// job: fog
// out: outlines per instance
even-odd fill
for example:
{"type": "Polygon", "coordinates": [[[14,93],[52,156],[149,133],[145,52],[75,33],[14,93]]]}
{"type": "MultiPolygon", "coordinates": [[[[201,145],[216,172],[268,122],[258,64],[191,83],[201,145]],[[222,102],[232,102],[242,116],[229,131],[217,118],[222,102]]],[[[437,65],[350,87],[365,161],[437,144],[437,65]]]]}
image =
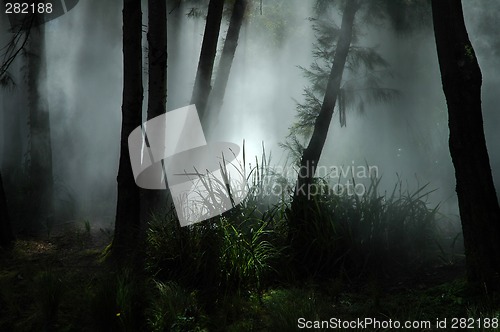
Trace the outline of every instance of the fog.
{"type": "MultiPolygon", "coordinates": [[[[121,2],[80,0],[76,8],[61,17],[46,24],[47,60],[47,86],[52,132],[54,175],[58,191],[70,194],[75,204],[75,217],[91,218],[96,221],[109,222],[113,221],[116,199],[116,176],[118,167],[122,90],[121,2]]],[[[385,81],[386,86],[399,89],[400,98],[385,104],[367,104],[363,112],[352,110],[347,115],[347,127],[341,127],[335,112],[321,161],[325,165],[376,165],[383,178],[381,190],[390,190],[399,178],[412,189],[429,183],[429,189],[438,189],[431,195],[433,204],[441,203],[443,214],[458,215],[453,167],[448,149],[447,110],[441,83],[432,28],[424,29],[408,35],[397,35],[387,25],[364,27],[359,43],[365,46],[375,46],[388,62],[393,76],[385,81]]],[[[279,1],[264,1],[261,16],[258,2],[253,1],[241,33],[223,106],[213,139],[241,144],[245,140],[246,156],[261,155],[262,143],[275,164],[284,164],[288,156],[278,144],[286,139],[296,113],[296,101],[301,102],[303,90],[309,83],[298,66],[309,67],[312,62],[314,35],[309,18],[314,15],[311,1],[279,1]]],[[[500,31],[500,21],[493,19],[500,11],[500,2],[475,0],[463,2],[470,37],[483,71],[483,116],[492,169],[496,184],[500,187],[499,112],[500,101],[498,69],[500,46],[496,32],[500,31]]],[[[204,18],[186,16],[196,2],[188,2],[181,9],[180,19],[175,19],[176,12],[169,13],[168,86],[167,111],[189,105],[198,62],[204,26],[204,18]]],[[[23,106],[23,94],[2,89],[4,103],[14,101],[23,106]]],[[[220,52],[227,27],[228,15],[226,14],[218,48],[220,52]]],[[[26,115],[21,112],[22,134],[26,134],[26,115]]],[[[22,83],[23,73],[13,75],[22,83]]],[[[147,73],[145,69],[145,97],[147,93],[147,73]]],[[[22,66],[19,58],[12,70],[22,66]]],[[[199,5],[204,17],[205,6],[199,5]]]]}

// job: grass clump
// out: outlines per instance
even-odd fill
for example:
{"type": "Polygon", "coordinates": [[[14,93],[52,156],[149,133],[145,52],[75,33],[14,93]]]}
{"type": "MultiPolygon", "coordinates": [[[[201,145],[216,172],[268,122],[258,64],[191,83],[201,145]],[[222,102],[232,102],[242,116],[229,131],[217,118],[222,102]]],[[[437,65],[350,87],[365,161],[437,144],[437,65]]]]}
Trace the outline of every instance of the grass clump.
{"type": "Polygon", "coordinates": [[[200,331],[200,324],[204,318],[201,311],[198,307],[196,299],[196,293],[187,291],[174,282],[164,282],[153,281],[154,293],[151,306],[148,312],[148,325],[151,331],[200,331]]]}
{"type": "Polygon", "coordinates": [[[53,328],[57,321],[59,309],[64,292],[64,284],[60,277],[57,274],[50,270],[46,270],[39,273],[34,279],[34,288],[35,300],[38,310],[38,319],[44,328],[41,329],[49,330],[53,328]]]}
{"type": "MultiPolygon", "coordinates": [[[[174,208],[162,215],[153,215],[147,233],[147,270],[153,280],[153,299],[147,314],[149,327],[154,330],[241,329],[257,329],[264,326],[268,329],[293,330],[297,329],[297,317],[320,318],[334,315],[329,301],[341,301],[343,291],[360,286],[369,296],[356,304],[358,315],[382,311],[386,281],[403,280],[430,266],[439,252],[436,247],[438,207],[431,207],[428,202],[431,192],[427,185],[410,192],[399,180],[389,193],[379,190],[381,178],[372,177],[362,194],[335,191],[335,186],[320,178],[315,179],[316,191],[301,207],[305,217],[299,234],[303,241],[297,246],[290,226],[292,195],[291,186],[286,174],[278,174],[270,168],[270,159],[264,156],[248,169],[241,165],[240,173],[246,180],[248,195],[237,205],[221,215],[193,225],[181,228],[174,208]],[[304,287],[304,280],[307,284],[319,282],[330,284],[326,293],[314,288],[304,287]]],[[[409,316],[419,316],[421,312],[410,312],[409,316]]],[[[339,312],[350,317],[352,311],[339,312]]]]}
{"type": "Polygon", "coordinates": [[[300,227],[300,234],[295,235],[303,240],[299,246],[294,246],[294,256],[302,274],[327,277],[342,275],[351,281],[375,277],[382,278],[410,271],[414,272],[424,265],[428,263],[437,234],[436,219],[437,208],[429,208],[427,201],[430,191],[426,191],[426,185],[413,192],[404,189],[399,181],[390,195],[380,194],[378,188],[381,179],[373,178],[363,195],[343,193],[335,193],[327,183],[319,181],[320,191],[303,204],[302,211],[307,218],[300,227]]]}
{"type": "Polygon", "coordinates": [[[104,277],[95,284],[89,291],[88,297],[90,298],[91,314],[94,318],[94,328],[100,331],[133,331],[142,330],[144,318],[143,308],[146,303],[147,295],[145,292],[144,282],[140,280],[129,270],[122,270],[112,275],[104,277]]]}

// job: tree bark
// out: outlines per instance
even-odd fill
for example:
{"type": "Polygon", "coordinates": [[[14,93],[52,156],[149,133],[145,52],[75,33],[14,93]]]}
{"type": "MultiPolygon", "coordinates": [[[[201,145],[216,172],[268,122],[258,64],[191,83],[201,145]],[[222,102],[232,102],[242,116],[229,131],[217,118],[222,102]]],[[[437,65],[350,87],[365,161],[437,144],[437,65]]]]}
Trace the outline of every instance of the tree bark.
{"type": "MultiPolygon", "coordinates": [[[[166,1],[148,0],[148,67],[148,102],[147,119],[149,120],[166,113],[167,74],[167,8],[166,1]]],[[[152,213],[159,211],[166,202],[167,195],[163,191],[143,189],[141,203],[141,218],[144,222],[149,219],[152,213]]],[[[160,141],[164,141],[164,136],[156,138],[160,141]]]]}
{"type": "MultiPolygon", "coordinates": [[[[31,196],[29,199],[31,206],[30,211],[33,223],[32,227],[37,228],[40,226],[40,221],[44,224],[52,222],[53,214],[53,184],[52,161],[51,139],[50,130],[50,117],[46,95],[46,91],[44,91],[46,75],[45,46],[44,26],[36,24],[31,29],[29,43],[28,66],[28,84],[30,147],[29,151],[30,161],[30,168],[29,166],[31,196]]],[[[35,15],[35,21],[42,18],[35,15]]]]}
{"type": "MultiPolygon", "coordinates": [[[[3,172],[3,188],[6,194],[10,196],[19,187],[20,179],[24,178],[23,174],[23,151],[24,135],[21,134],[21,119],[26,119],[28,110],[27,103],[26,83],[21,74],[21,66],[25,64],[25,57],[18,57],[12,64],[10,71],[14,80],[15,85],[3,87],[1,102],[3,123],[2,124],[3,133],[2,162],[1,168],[3,172]]],[[[24,221],[28,219],[18,217],[21,212],[26,214],[27,210],[22,211],[14,206],[17,204],[10,204],[10,218],[11,222],[24,221]]]]}
{"type": "Polygon", "coordinates": [[[12,231],[9,217],[7,209],[7,204],[3,184],[1,173],[0,174],[0,248],[8,248],[12,245],[14,238],[12,231]]]}
{"type": "Polygon", "coordinates": [[[186,103],[178,99],[179,91],[184,88],[176,86],[178,85],[177,78],[182,75],[185,75],[182,68],[178,64],[185,55],[182,51],[181,45],[186,41],[181,34],[183,21],[185,17],[185,5],[184,1],[172,1],[167,3],[167,11],[168,15],[167,22],[168,25],[167,30],[167,38],[168,64],[176,64],[171,66],[168,69],[167,82],[167,86],[169,90],[170,97],[168,101],[171,109],[175,109],[186,105],[184,104],[186,103]]]}
{"type": "Polygon", "coordinates": [[[119,167],[117,179],[118,193],[114,238],[112,246],[112,256],[120,262],[129,254],[132,255],[137,248],[140,230],[140,191],[134,180],[129,153],[128,138],[132,130],[141,125],[142,115],[143,90],[142,81],[142,21],[141,0],[124,0],[123,13],[123,64],[124,68],[123,85],[122,123],[121,134],[119,167]]]}
{"type": "Polygon", "coordinates": [[[167,26],[166,1],[148,0],[148,53],[149,59],[148,68],[149,80],[147,120],[149,120],[157,116],[164,114],[166,110],[167,67],[167,26]]]}
{"type": "Polygon", "coordinates": [[[216,54],[218,38],[223,14],[223,10],[224,0],[210,0],[204,34],[197,72],[192,96],[191,103],[196,105],[200,120],[204,118],[209,95],[211,90],[211,83],[213,70],[216,54]]]}
{"type": "Polygon", "coordinates": [[[238,43],[239,35],[248,2],[247,0],[235,0],[234,6],[221,57],[214,86],[209,98],[209,104],[210,114],[204,114],[205,119],[201,120],[206,123],[216,121],[222,105],[234,57],[238,43]]]}
{"type": "Polygon", "coordinates": [[[11,68],[12,76],[16,85],[2,87],[3,91],[2,105],[3,111],[3,148],[3,155],[2,168],[4,172],[5,182],[10,183],[8,178],[17,170],[21,169],[22,165],[23,157],[22,153],[23,149],[22,145],[23,143],[21,132],[20,120],[23,109],[22,103],[26,98],[23,87],[23,81],[19,73],[21,72],[19,63],[24,60],[22,57],[14,62],[11,68]]]}
{"type": "Polygon", "coordinates": [[[346,6],[343,14],[340,34],[336,49],[332,67],[327,85],[326,91],[320,112],[315,122],[313,133],[310,141],[302,156],[298,176],[296,188],[292,202],[290,223],[291,231],[291,237],[296,236],[292,233],[298,232],[299,225],[305,222],[307,217],[303,208],[310,196],[310,191],[316,167],[319,161],[327,136],[338,95],[347,57],[352,39],[355,14],[359,8],[359,4],[357,0],[351,0],[346,2],[346,6]]]}
{"type": "Polygon", "coordinates": [[[500,210],[492,177],[483,128],[481,101],[481,93],[482,77],[479,65],[467,33],[460,0],[433,0],[432,5],[434,28],[439,63],[444,93],[447,101],[449,120],[449,148],[455,170],[456,184],[466,255],[467,276],[471,286],[479,286],[485,292],[498,291],[500,287],[500,242],[497,238],[500,234],[500,210]]]}

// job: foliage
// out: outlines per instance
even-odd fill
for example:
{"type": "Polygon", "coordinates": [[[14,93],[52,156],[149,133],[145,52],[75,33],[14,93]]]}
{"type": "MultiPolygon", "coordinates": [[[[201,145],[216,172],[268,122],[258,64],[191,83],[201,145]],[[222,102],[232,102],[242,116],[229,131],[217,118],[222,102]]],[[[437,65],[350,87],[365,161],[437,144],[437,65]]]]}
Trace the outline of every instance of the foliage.
{"type": "Polygon", "coordinates": [[[148,311],[148,324],[151,331],[197,331],[201,330],[198,325],[202,318],[200,310],[197,306],[195,294],[183,289],[176,283],[172,281],[164,283],[153,280],[154,290],[151,307],[148,311]]]}
{"type": "MultiPolygon", "coordinates": [[[[431,8],[429,0],[361,0],[362,8],[361,15],[362,21],[375,26],[380,26],[387,23],[396,33],[405,36],[419,30],[428,29],[431,24],[431,8]]],[[[338,9],[340,4],[344,3],[344,1],[334,0],[315,0],[314,12],[318,16],[327,13],[333,9],[338,9]]]]}
{"type": "Polygon", "coordinates": [[[287,221],[291,194],[287,177],[272,170],[270,158],[263,151],[261,160],[256,159],[254,167],[248,169],[242,165],[240,171],[247,179],[249,194],[238,206],[218,217],[192,226],[180,227],[173,208],[164,216],[154,215],[147,233],[147,269],[159,281],[168,283],[173,281],[182,287],[199,291],[199,297],[208,296],[211,300],[206,303],[221,303],[222,299],[233,294],[245,295],[249,292],[262,293],[278,280],[292,280],[295,272],[299,278],[338,277],[351,281],[358,280],[383,280],[390,276],[410,274],[431,263],[439,251],[436,242],[438,232],[436,219],[438,208],[429,207],[427,200],[432,191],[423,186],[412,192],[404,188],[402,181],[398,180],[391,193],[379,193],[380,178],[371,178],[369,183],[361,184],[365,190],[362,195],[343,190],[341,193],[338,186],[323,179],[316,179],[317,191],[303,208],[308,210],[308,219],[301,229],[301,237],[306,243],[299,252],[288,246],[288,228],[287,221]],[[283,190],[277,195],[276,186],[283,190]]]}
{"type": "Polygon", "coordinates": [[[174,281],[181,285],[202,291],[214,286],[207,280],[215,280],[216,286],[221,295],[237,292],[241,294],[245,290],[252,290],[261,289],[263,285],[263,279],[272,271],[271,262],[279,257],[279,250],[271,240],[277,239],[271,226],[272,220],[277,214],[267,213],[258,217],[258,213],[255,209],[245,217],[245,212],[250,212],[248,205],[245,210],[216,219],[191,226],[181,228],[175,218],[170,217],[162,218],[155,216],[151,222],[148,232],[148,268],[159,280],[174,281]]]}
{"type": "Polygon", "coordinates": [[[57,320],[57,316],[62,297],[64,294],[63,282],[52,270],[46,270],[37,275],[34,280],[34,289],[35,297],[39,310],[39,318],[47,330],[51,328],[57,320]]]}
{"type": "Polygon", "coordinates": [[[101,331],[136,331],[142,324],[142,309],[145,304],[145,299],[143,289],[143,285],[132,272],[131,270],[122,270],[113,275],[103,278],[89,294],[92,314],[94,318],[94,324],[97,329],[101,331]]]}
{"type": "Polygon", "coordinates": [[[400,180],[395,186],[391,194],[380,194],[378,188],[381,178],[373,178],[363,195],[346,192],[336,192],[335,188],[323,181],[318,183],[320,193],[312,197],[305,207],[310,217],[301,229],[301,238],[309,240],[304,251],[294,253],[302,272],[308,275],[326,276],[339,275],[350,279],[382,278],[416,270],[428,263],[435,253],[433,249],[437,235],[435,217],[438,209],[428,207],[426,200],[431,192],[426,190],[426,185],[413,192],[405,191],[400,180]]]}
{"type": "MultiPolygon", "coordinates": [[[[251,246],[245,242],[251,240],[251,228],[265,220],[265,226],[254,246],[259,247],[259,242],[267,241],[278,251],[275,258],[263,259],[265,270],[260,276],[261,288],[256,287],[255,269],[249,268],[242,278],[234,271],[248,265],[248,259],[237,261],[225,268],[223,264],[205,267],[204,275],[213,273],[207,269],[215,269],[221,289],[212,308],[208,310],[200,284],[186,284],[186,276],[177,280],[167,278],[170,271],[163,271],[167,266],[164,261],[148,256],[149,273],[132,272],[131,270],[115,271],[111,266],[98,262],[98,251],[81,253],[77,250],[61,251],[69,244],[56,237],[52,239],[29,243],[18,240],[12,258],[0,256],[2,268],[0,272],[0,330],[13,331],[42,330],[47,323],[40,313],[43,306],[49,317],[56,317],[51,323],[54,331],[197,331],[296,330],[297,318],[320,319],[327,317],[337,317],[343,320],[370,317],[398,319],[431,319],[449,317],[487,317],[489,312],[496,315],[498,305],[492,302],[488,307],[469,305],[463,292],[464,281],[451,282],[464,271],[459,264],[433,268],[427,273],[419,273],[416,266],[411,270],[414,274],[411,279],[393,273],[388,284],[372,282],[373,277],[358,283],[351,277],[318,278],[319,274],[311,269],[305,283],[289,277],[290,272],[296,267],[288,256],[292,254],[285,246],[286,238],[285,201],[266,209],[247,211],[244,207],[235,214],[225,215],[218,225],[228,228],[216,233],[221,239],[220,255],[224,245],[231,245],[234,252],[248,253],[251,246]],[[238,245],[235,230],[242,234],[244,242],[238,245]],[[441,281],[428,281],[436,275],[444,277],[441,281]],[[222,271],[229,272],[232,279],[226,279],[222,271]],[[248,213],[247,222],[243,222],[242,213],[248,213]],[[231,240],[221,240],[228,232],[231,240]],[[46,265],[60,262],[48,270],[46,265]],[[79,269],[74,269],[73,264],[79,264],[79,269]],[[88,267],[84,262],[93,262],[88,267]],[[30,275],[38,276],[31,280],[30,275]]],[[[415,195],[399,189],[394,192],[393,209],[411,218],[419,213],[402,213],[406,207],[414,206],[415,212],[422,208],[415,198],[425,194],[425,189],[415,195]]],[[[322,201],[323,206],[337,206],[336,217],[355,215],[355,209],[341,204],[351,204],[348,200],[333,196],[325,196],[322,201]]],[[[173,233],[158,233],[151,239],[171,251],[164,258],[179,253],[177,247],[166,247],[173,233]]],[[[383,206],[384,198],[379,202],[366,198],[364,211],[376,211],[383,206]]],[[[183,277],[179,271],[189,275],[190,271],[170,264],[177,276],[183,277]]],[[[394,250],[401,250],[396,241],[392,238],[394,250]]],[[[393,252],[390,259],[400,257],[400,252],[393,252]]],[[[356,264],[348,275],[356,276],[356,264]]],[[[187,251],[185,258],[200,253],[187,251]]],[[[367,230],[363,233],[357,230],[358,234],[380,233],[367,230]]],[[[80,249],[80,244],[70,241],[76,249],[80,249]]],[[[368,256],[370,260],[380,253],[376,252],[368,256]]],[[[378,195],[384,197],[387,202],[392,195],[378,195]]],[[[410,223],[402,223],[401,228],[409,227],[410,223]]],[[[100,232],[93,232],[91,236],[99,236],[100,232]]],[[[329,215],[331,211],[325,210],[323,215],[329,215]]],[[[158,246],[156,254],[163,254],[158,246]]],[[[334,224],[341,219],[331,219],[334,224]]]]}
{"type": "Polygon", "coordinates": [[[308,320],[318,320],[331,315],[329,311],[329,305],[325,298],[313,290],[292,288],[290,289],[279,289],[268,292],[263,299],[263,304],[269,314],[269,330],[282,331],[293,331],[297,330],[297,320],[301,317],[307,317],[308,320]]]}
{"type": "MultiPolygon", "coordinates": [[[[173,207],[165,216],[154,215],[147,233],[148,255],[148,269],[162,280],[173,280],[185,287],[193,287],[201,291],[216,287],[222,294],[241,293],[248,290],[263,289],[263,280],[272,270],[271,261],[278,260],[285,236],[284,224],[284,209],[272,208],[265,204],[271,200],[269,193],[277,178],[269,168],[270,156],[266,157],[264,148],[261,161],[256,158],[256,165],[247,170],[245,152],[243,152],[243,162],[238,171],[246,180],[249,193],[238,206],[218,217],[190,226],[181,228],[173,207]]],[[[205,200],[204,204],[214,204],[209,200],[205,200]]],[[[204,182],[209,183],[209,178],[204,182]]]]}
{"type": "Polygon", "coordinates": [[[269,223],[261,220],[244,220],[245,225],[234,225],[224,219],[222,224],[223,234],[223,244],[221,252],[221,256],[222,270],[225,272],[227,287],[233,288],[237,290],[244,289],[246,285],[252,285],[254,289],[260,290],[262,286],[262,279],[268,271],[272,270],[270,263],[273,259],[279,257],[279,251],[271,242],[265,239],[272,236],[272,231],[269,227],[269,223]],[[253,223],[253,227],[248,225],[253,223]]]}
{"type": "MultiPolygon", "coordinates": [[[[285,142],[281,146],[290,152],[294,161],[299,162],[297,155],[301,155],[304,148],[304,142],[308,141],[311,137],[316,119],[320,112],[325,94],[328,80],[330,74],[340,32],[340,27],[334,23],[333,14],[329,9],[332,4],[332,1],[317,1],[318,18],[310,18],[316,37],[313,52],[314,61],[309,68],[299,67],[312,85],[304,88],[303,102],[297,102],[297,110],[296,121],[290,128],[290,133],[285,142]]],[[[360,44],[360,32],[357,27],[354,32],[353,40],[347,58],[346,69],[339,93],[336,105],[339,115],[339,122],[342,127],[347,125],[346,114],[347,109],[364,112],[366,103],[372,104],[389,102],[398,97],[400,91],[385,86],[386,80],[392,77],[388,64],[375,47],[367,47],[360,44]]]]}

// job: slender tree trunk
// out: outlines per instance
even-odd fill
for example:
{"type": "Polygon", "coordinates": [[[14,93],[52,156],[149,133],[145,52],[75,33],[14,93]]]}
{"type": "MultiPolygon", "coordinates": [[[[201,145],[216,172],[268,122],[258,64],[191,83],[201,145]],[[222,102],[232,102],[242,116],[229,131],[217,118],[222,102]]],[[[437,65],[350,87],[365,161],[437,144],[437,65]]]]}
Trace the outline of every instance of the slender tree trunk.
{"type": "Polygon", "coordinates": [[[164,114],[166,110],[167,67],[167,28],[166,1],[148,0],[148,49],[149,61],[148,66],[149,80],[148,103],[147,119],[149,120],[157,116],[164,114]]]}
{"type": "Polygon", "coordinates": [[[4,181],[8,183],[11,182],[7,178],[11,177],[15,171],[21,169],[22,161],[23,142],[21,133],[20,118],[22,113],[23,101],[24,97],[20,76],[20,69],[18,64],[22,59],[18,58],[11,67],[11,72],[16,74],[12,75],[16,81],[15,82],[16,85],[9,85],[3,88],[3,96],[2,100],[3,112],[2,116],[3,120],[3,155],[2,168],[4,172],[4,181]]]}
{"type": "MultiPolygon", "coordinates": [[[[167,10],[166,1],[148,0],[148,55],[149,59],[148,64],[148,104],[147,119],[149,120],[166,113],[166,107],[167,71],[167,10]]],[[[143,189],[142,191],[141,208],[141,218],[143,221],[148,219],[152,213],[160,210],[161,206],[166,204],[166,196],[164,191],[143,189]]],[[[159,141],[164,141],[164,136],[155,138],[159,141]]]]}
{"type": "Polygon", "coordinates": [[[218,38],[222,19],[224,0],[210,0],[202,45],[197,72],[192,96],[191,103],[196,105],[200,119],[204,119],[209,96],[211,89],[211,83],[213,70],[216,54],[218,38]]]}
{"type": "Polygon", "coordinates": [[[500,210],[493,182],[483,128],[481,101],[481,93],[482,77],[479,65],[467,33],[460,0],[432,0],[432,6],[435,37],[444,93],[446,97],[448,108],[450,137],[449,142],[450,152],[455,169],[456,185],[466,254],[467,276],[472,286],[480,286],[486,293],[500,288],[500,220],[500,210]]]}
{"type": "MultiPolygon", "coordinates": [[[[192,98],[191,103],[196,105],[199,117],[202,122],[203,130],[207,132],[207,126],[203,120],[207,111],[208,100],[211,90],[211,83],[213,70],[215,59],[220,28],[222,20],[224,0],[210,0],[202,45],[192,98]]],[[[207,273],[203,276],[200,294],[200,298],[207,312],[210,313],[214,310],[217,291],[219,292],[216,269],[207,269],[207,273]]],[[[201,240],[203,244],[204,258],[202,264],[208,267],[217,267],[217,258],[216,245],[214,241],[214,233],[212,229],[207,229],[202,235],[201,240]]]]}
{"type": "MultiPolygon", "coordinates": [[[[13,63],[10,69],[15,85],[10,85],[2,88],[2,107],[2,117],[3,121],[2,126],[3,145],[2,150],[2,163],[1,168],[3,172],[3,180],[4,190],[9,197],[19,186],[20,179],[24,178],[23,171],[23,145],[26,141],[21,133],[21,118],[26,119],[27,117],[26,89],[25,82],[20,73],[20,63],[24,63],[24,57],[18,57],[13,63]]],[[[21,211],[10,204],[10,219],[12,223],[21,219],[17,216],[21,211]]]]}
{"type": "Polygon", "coordinates": [[[210,114],[204,114],[205,118],[203,122],[207,123],[216,121],[222,105],[234,57],[238,43],[239,36],[248,1],[246,0],[235,0],[232,14],[221,57],[214,86],[209,99],[209,104],[210,114]]]}
{"type": "Polygon", "coordinates": [[[167,2],[167,11],[168,15],[167,22],[168,26],[167,31],[167,36],[168,64],[175,64],[168,67],[167,84],[169,91],[170,98],[168,100],[171,109],[175,109],[186,105],[181,104],[178,96],[181,94],[180,90],[184,88],[178,85],[178,78],[180,75],[184,75],[182,68],[178,65],[180,60],[186,55],[182,53],[181,45],[186,42],[180,32],[181,31],[185,13],[184,1],[167,2]]]}
{"type": "Polygon", "coordinates": [[[340,34],[336,49],[332,68],[327,85],[326,91],[320,112],[315,122],[313,133],[310,141],[302,156],[297,182],[297,186],[295,192],[291,208],[291,216],[290,221],[291,233],[290,235],[292,239],[299,230],[299,226],[306,221],[307,217],[304,213],[304,208],[310,196],[310,191],[316,167],[319,161],[323,147],[324,147],[340,87],[341,82],[352,38],[355,15],[360,5],[357,0],[346,1],[346,5],[343,15],[340,34]]]}
{"type": "Polygon", "coordinates": [[[10,247],[14,239],[11,227],[10,220],[8,215],[6,198],[3,185],[2,177],[0,172],[0,248],[6,248],[10,247]]]}
{"type": "MultiPolygon", "coordinates": [[[[36,24],[31,30],[29,43],[28,66],[29,121],[30,139],[30,147],[29,151],[30,159],[30,175],[31,195],[30,200],[32,217],[35,222],[34,227],[38,227],[40,222],[44,224],[51,223],[53,216],[53,184],[52,161],[51,139],[50,130],[50,117],[46,95],[46,91],[44,91],[46,75],[45,47],[44,26],[36,24]]],[[[35,16],[35,20],[40,19],[35,16]]]]}
{"type": "Polygon", "coordinates": [[[118,194],[115,227],[115,233],[112,248],[113,257],[120,262],[129,255],[133,254],[137,248],[140,231],[140,191],[134,180],[129,153],[128,137],[132,130],[141,125],[142,115],[143,90],[142,81],[142,23],[141,0],[124,0],[123,13],[123,62],[124,70],[123,85],[122,123],[121,134],[119,167],[117,179],[118,187],[118,194]]]}

